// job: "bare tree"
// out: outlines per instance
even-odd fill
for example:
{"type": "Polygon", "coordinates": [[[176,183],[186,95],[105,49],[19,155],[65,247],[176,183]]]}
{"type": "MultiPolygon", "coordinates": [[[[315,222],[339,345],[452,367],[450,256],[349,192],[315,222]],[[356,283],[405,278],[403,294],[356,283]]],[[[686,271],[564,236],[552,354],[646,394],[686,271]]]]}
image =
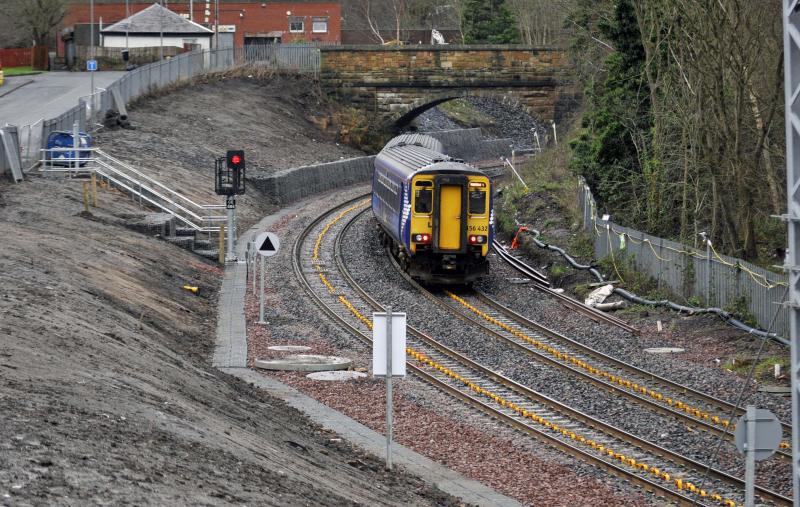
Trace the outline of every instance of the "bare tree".
{"type": "Polygon", "coordinates": [[[517,21],[519,32],[524,43],[529,45],[544,46],[552,45],[557,42],[562,42],[564,32],[563,27],[568,15],[574,8],[576,0],[506,0],[507,5],[517,21]]]}
{"type": "Polygon", "coordinates": [[[47,45],[54,39],[54,31],[66,15],[66,0],[4,0],[0,5],[0,13],[5,20],[14,20],[19,29],[20,36],[24,35],[27,40],[31,40],[37,45],[47,45]]]}

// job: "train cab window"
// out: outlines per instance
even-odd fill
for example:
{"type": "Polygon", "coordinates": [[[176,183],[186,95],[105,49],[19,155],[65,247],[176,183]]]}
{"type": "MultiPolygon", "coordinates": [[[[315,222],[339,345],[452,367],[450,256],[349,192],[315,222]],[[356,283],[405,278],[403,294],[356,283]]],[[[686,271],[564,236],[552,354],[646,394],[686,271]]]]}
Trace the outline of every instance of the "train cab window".
{"type": "Polygon", "coordinates": [[[428,188],[424,188],[415,190],[415,202],[414,211],[415,213],[426,214],[431,213],[432,209],[432,191],[428,188]]]}
{"type": "Polygon", "coordinates": [[[486,210],[486,192],[478,190],[472,190],[469,194],[469,214],[485,214],[486,210]]]}

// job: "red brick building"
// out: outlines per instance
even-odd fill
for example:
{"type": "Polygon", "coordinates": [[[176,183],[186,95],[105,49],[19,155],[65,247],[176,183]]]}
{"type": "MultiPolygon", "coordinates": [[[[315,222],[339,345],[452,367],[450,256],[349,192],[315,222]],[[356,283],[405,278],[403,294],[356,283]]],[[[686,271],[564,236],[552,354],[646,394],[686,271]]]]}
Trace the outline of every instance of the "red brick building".
{"type": "MultiPolygon", "coordinates": [[[[341,1],[310,1],[278,2],[262,0],[219,0],[220,46],[233,44],[238,47],[251,43],[304,41],[337,44],[341,43],[341,1]]],[[[164,6],[179,14],[188,16],[192,4],[192,20],[213,30],[215,23],[215,0],[161,0],[164,6]]],[[[102,17],[103,26],[108,26],[125,18],[125,0],[94,0],[95,23],[99,23],[102,17]]],[[[73,0],[69,3],[63,25],[68,28],[76,25],[90,23],[90,0],[73,0]]],[[[129,13],[133,14],[158,2],[129,0],[129,13]]],[[[59,53],[63,46],[59,40],[59,53]]]]}

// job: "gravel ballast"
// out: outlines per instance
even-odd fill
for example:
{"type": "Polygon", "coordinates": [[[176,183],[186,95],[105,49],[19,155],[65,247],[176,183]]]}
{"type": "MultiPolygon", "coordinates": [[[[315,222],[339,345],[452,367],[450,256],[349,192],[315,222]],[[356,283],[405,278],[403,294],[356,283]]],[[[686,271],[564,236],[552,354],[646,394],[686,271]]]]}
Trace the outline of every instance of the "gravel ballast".
{"type": "MultiPolygon", "coordinates": [[[[641,505],[648,502],[643,493],[591,466],[580,463],[492,421],[422,383],[410,377],[397,383],[395,404],[397,424],[396,437],[399,442],[451,467],[469,477],[483,482],[530,505],[575,505],[590,497],[596,505],[641,505]]],[[[367,370],[371,364],[370,349],[324,319],[320,311],[306,299],[297,283],[285,275],[291,272],[290,247],[271,259],[268,272],[267,327],[256,325],[258,304],[250,292],[247,299],[249,361],[264,357],[278,357],[267,347],[278,344],[307,345],[313,347],[311,353],[344,355],[354,360],[355,367],[367,370]]],[[[378,431],[383,431],[384,417],[384,384],[370,378],[342,383],[314,382],[299,374],[281,373],[276,375],[287,383],[324,402],[378,431]]],[[[288,247],[302,227],[324,210],[358,193],[322,198],[314,208],[300,211],[297,216],[277,224],[271,229],[281,235],[283,243],[288,247]]],[[[333,236],[323,244],[332,247],[333,236]]],[[[325,269],[332,270],[336,267],[331,262],[325,269]]],[[[377,278],[385,275],[376,271],[377,278]]]]}

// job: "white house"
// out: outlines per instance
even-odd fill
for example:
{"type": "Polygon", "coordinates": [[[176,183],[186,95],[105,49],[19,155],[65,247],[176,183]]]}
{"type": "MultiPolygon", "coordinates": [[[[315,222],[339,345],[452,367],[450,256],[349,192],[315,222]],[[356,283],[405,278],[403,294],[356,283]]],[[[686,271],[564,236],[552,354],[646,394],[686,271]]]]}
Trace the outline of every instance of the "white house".
{"type": "Polygon", "coordinates": [[[181,47],[191,45],[193,49],[210,49],[213,31],[185,18],[157,4],[153,5],[131,16],[105,28],[101,31],[103,38],[102,47],[119,48],[126,48],[126,33],[128,41],[127,47],[131,48],[144,47],[156,47],[161,46],[163,33],[163,45],[181,47]]]}

